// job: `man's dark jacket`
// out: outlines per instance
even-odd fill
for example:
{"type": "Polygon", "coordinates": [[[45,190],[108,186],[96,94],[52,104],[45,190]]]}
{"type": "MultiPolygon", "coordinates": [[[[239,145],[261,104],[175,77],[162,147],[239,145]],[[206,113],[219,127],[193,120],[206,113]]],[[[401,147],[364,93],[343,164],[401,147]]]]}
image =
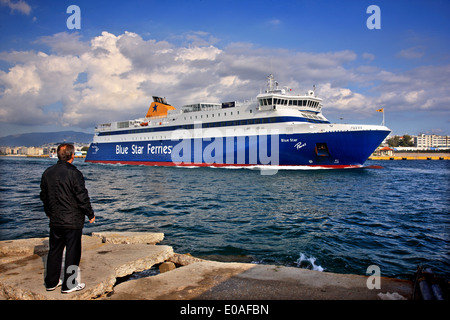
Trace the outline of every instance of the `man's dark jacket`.
{"type": "Polygon", "coordinates": [[[46,215],[50,218],[50,227],[73,229],[83,229],[85,218],[86,215],[91,220],[94,216],[94,212],[91,206],[83,175],[75,166],[68,162],[60,160],[54,165],[49,168],[43,173],[41,181],[41,190],[40,197],[43,202],[46,215]]]}

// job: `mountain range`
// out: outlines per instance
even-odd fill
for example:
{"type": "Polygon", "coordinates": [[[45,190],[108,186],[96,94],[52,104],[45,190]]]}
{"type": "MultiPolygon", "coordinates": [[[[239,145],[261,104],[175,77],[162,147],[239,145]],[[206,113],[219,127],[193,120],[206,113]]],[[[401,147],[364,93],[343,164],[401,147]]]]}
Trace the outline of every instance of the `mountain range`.
{"type": "Polygon", "coordinates": [[[62,131],[60,132],[43,132],[29,133],[10,135],[4,137],[0,137],[0,146],[22,146],[29,147],[33,146],[38,147],[46,144],[67,142],[76,143],[88,143],[92,142],[93,134],[81,132],[71,131],[62,131]]]}

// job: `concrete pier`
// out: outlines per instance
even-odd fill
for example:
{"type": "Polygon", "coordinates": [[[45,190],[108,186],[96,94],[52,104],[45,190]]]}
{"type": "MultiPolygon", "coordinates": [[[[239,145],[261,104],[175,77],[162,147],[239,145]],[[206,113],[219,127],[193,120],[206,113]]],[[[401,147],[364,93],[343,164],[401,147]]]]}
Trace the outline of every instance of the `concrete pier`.
{"type": "Polygon", "coordinates": [[[450,160],[450,154],[448,153],[419,153],[397,152],[390,156],[371,156],[367,159],[372,160],[450,160]]]}
{"type": "Polygon", "coordinates": [[[48,238],[41,238],[6,241],[0,242],[0,295],[7,299],[33,300],[40,299],[83,300],[96,298],[112,291],[117,279],[139,271],[150,269],[154,265],[165,261],[174,254],[172,247],[159,245],[150,245],[143,243],[149,239],[161,239],[161,234],[145,234],[133,236],[137,243],[130,244],[133,238],[129,233],[122,235],[115,233],[109,238],[100,233],[95,236],[83,236],[82,241],[83,252],[80,266],[81,272],[81,282],[86,283],[86,288],[78,292],[67,294],[61,294],[59,287],[54,291],[46,291],[44,284],[45,267],[48,249],[48,238]],[[108,239],[113,242],[126,239],[128,244],[118,243],[110,243],[108,239]]]}
{"type": "Polygon", "coordinates": [[[78,292],[63,295],[58,287],[55,291],[47,292],[44,286],[44,279],[46,256],[48,249],[48,239],[44,238],[4,241],[0,241],[0,296],[4,299],[26,299],[87,300],[91,299],[114,300],[216,300],[220,299],[231,300],[239,299],[248,300],[349,300],[413,299],[413,283],[409,281],[381,277],[381,289],[367,289],[367,276],[329,273],[290,267],[244,263],[226,263],[202,260],[186,255],[174,253],[170,246],[155,244],[163,239],[163,234],[104,232],[82,237],[83,251],[81,265],[81,282],[86,283],[86,288],[78,292]],[[116,279],[141,271],[164,263],[164,272],[156,275],[123,282],[116,285],[116,279]]]}

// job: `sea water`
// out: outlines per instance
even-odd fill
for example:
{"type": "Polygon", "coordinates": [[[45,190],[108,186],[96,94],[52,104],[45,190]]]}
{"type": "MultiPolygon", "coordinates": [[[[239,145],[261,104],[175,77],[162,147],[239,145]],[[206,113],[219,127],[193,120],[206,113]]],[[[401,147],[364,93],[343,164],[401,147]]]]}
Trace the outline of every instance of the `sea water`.
{"type": "MultiPolygon", "coordinates": [[[[166,238],[162,243],[173,247],[174,251],[208,259],[282,265],[339,273],[365,274],[370,265],[378,265],[382,275],[406,278],[414,273],[419,265],[429,266],[438,274],[450,279],[449,244],[449,198],[450,162],[442,160],[369,161],[365,164],[385,167],[381,169],[312,170],[278,170],[274,175],[265,175],[257,168],[186,168],[91,164],[77,158],[73,163],[83,172],[96,217],[96,224],[85,224],[84,233],[107,231],[163,232],[166,238]]],[[[41,175],[46,168],[55,163],[54,159],[36,158],[0,157],[0,240],[48,236],[48,221],[39,198],[41,175]]]]}

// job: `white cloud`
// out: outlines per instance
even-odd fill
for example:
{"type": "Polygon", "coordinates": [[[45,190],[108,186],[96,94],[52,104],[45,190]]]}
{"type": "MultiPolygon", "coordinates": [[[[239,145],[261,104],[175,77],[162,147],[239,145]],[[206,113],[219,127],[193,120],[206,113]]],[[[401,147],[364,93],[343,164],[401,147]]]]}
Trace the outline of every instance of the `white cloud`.
{"type": "Polygon", "coordinates": [[[23,14],[28,15],[31,13],[31,8],[25,1],[21,0],[16,1],[8,0],[0,0],[0,3],[2,6],[6,6],[10,8],[11,9],[11,13],[13,13],[16,11],[23,14]]]}
{"type": "Polygon", "coordinates": [[[281,20],[277,19],[273,19],[269,21],[270,26],[271,25],[276,26],[281,24],[281,20]]]}
{"type": "Polygon", "coordinates": [[[365,59],[369,61],[373,61],[375,59],[375,55],[374,55],[370,53],[363,53],[362,55],[363,59],[365,59]]]}
{"type": "Polygon", "coordinates": [[[80,41],[80,36],[77,32],[72,33],[63,32],[48,36],[44,36],[35,41],[37,43],[43,43],[49,46],[53,51],[59,55],[78,55],[85,52],[89,49],[89,44],[80,41]]]}
{"type": "Polygon", "coordinates": [[[333,87],[329,82],[324,84],[318,87],[318,92],[320,92],[320,96],[324,101],[327,107],[343,110],[350,113],[363,113],[370,112],[374,110],[375,106],[373,99],[365,96],[359,93],[353,91],[347,88],[333,87]]]}
{"type": "MultiPolygon", "coordinates": [[[[315,53],[257,48],[250,44],[236,43],[220,49],[210,43],[199,45],[177,46],[166,41],[145,40],[136,33],[128,32],[118,35],[105,32],[87,42],[81,41],[79,34],[63,32],[39,39],[38,42],[49,46],[51,52],[20,51],[0,52],[0,58],[13,66],[8,70],[0,71],[0,123],[51,124],[92,128],[98,123],[144,116],[151,101],[152,95],[164,96],[175,106],[202,101],[219,102],[254,98],[265,85],[265,77],[270,73],[274,73],[281,85],[289,86],[297,93],[305,93],[315,83],[318,95],[324,99],[324,113],[341,110],[362,115],[372,113],[380,104],[395,110],[448,110],[450,99],[448,84],[450,80],[450,66],[426,66],[399,73],[372,66],[348,66],[356,63],[357,55],[351,51],[315,53]],[[48,106],[62,105],[60,110],[48,106]]],[[[206,38],[210,35],[196,32],[196,36],[206,38]]],[[[191,40],[199,43],[199,39],[195,37],[191,40]]],[[[371,55],[364,58],[371,61],[371,55]]]]}
{"type": "Polygon", "coordinates": [[[425,51],[423,47],[413,47],[411,48],[405,49],[400,51],[397,55],[397,57],[407,59],[417,59],[421,58],[425,55],[425,51]]]}
{"type": "Polygon", "coordinates": [[[208,46],[210,47],[201,47],[187,48],[183,48],[178,51],[178,56],[176,60],[180,59],[183,60],[195,61],[196,60],[211,60],[209,61],[215,60],[217,55],[221,53],[221,50],[212,46],[208,46]]]}

